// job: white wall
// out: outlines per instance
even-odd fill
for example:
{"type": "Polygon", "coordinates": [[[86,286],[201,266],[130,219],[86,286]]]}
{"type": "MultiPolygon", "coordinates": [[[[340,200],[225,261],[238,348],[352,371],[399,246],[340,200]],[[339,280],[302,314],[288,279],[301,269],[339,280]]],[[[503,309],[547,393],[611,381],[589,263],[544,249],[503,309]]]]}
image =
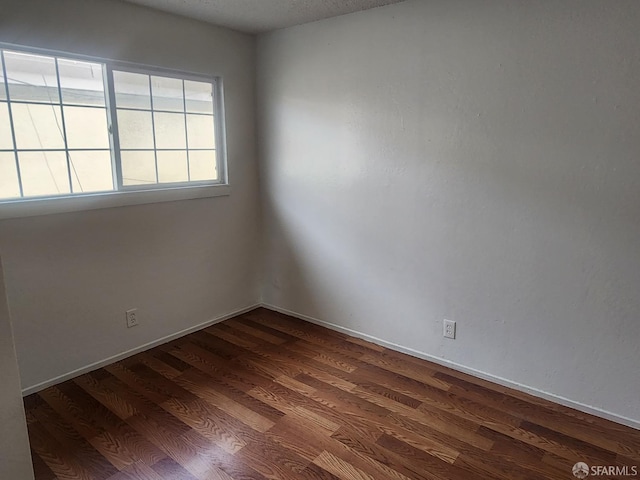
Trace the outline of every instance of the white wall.
{"type": "Polygon", "coordinates": [[[0,431],[0,479],[34,479],[29,448],[24,408],[20,388],[20,381],[9,313],[6,296],[1,262],[0,265],[0,386],[0,431]]]}
{"type": "Polygon", "coordinates": [[[220,316],[255,304],[259,295],[255,265],[258,259],[259,225],[258,190],[254,124],[255,39],[249,36],[120,2],[97,0],[4,0],[0,17],[0,41],[223,76],[225,91],[229,175],[232,188],[231,196],[0,221],[0,244],[4,258],[8,298],[13,317],[15,340],[23,388],[28,388],[74,370],[220,316]],[[137,307],[141,325],[128,331],[125,326],[124,310],[137,307]]]}
{"type": "Polygon", "coordinates": [[[637,2],[413,1],[281,31],[260,38],[258,79],[263,195],[259,198],[254,135],[254,39],[241,34],[127,4],[97,0],[4,0],[0,17],[0,41],[36,46],[224,76],[231,196],[1,221],[0,238],[23,388],[31,386],[255,303],[260,295],[260,203],[264,204],[265,248],[263,299],[270,304],[374,336],[407,348],[599,409],[638,424],[640,417],[637,371],[640,333],[640,167],[636,160],[640,147],[639,47],[640,7],[637,2]],[[458,339],[446,342],[441,336],[442,317],[458,321],[458,339]],[[124,328],[124,310],[138,306],[142,325],[130,331],[124,328]]]}
{"type": "Polygon", "coordinates": [[[345,327],[512,382],[611,413],[639,427],[640,299],[640,2],[575,0],[561,2],[438,0],[408,2],[279,31],[258,39],[258,108],[267,244],[265,301],[274,306],[345,327]],[[458,321],[458,338],[453,342],[442,338],[442,318],[458,321]]]}

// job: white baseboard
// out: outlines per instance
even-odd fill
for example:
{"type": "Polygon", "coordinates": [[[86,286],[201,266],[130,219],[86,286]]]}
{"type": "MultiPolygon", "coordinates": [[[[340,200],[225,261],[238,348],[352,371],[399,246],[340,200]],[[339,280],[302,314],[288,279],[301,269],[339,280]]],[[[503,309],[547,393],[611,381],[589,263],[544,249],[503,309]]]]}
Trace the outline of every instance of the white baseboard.
{"type": "Polygon", "coordinates": [[[595,407],[585,404],[548,392],[466,366],[416,350],[383,340],[374,336],[370,335],[335,324],[262,302],[262,307],[312,323],[359,338],[366,340],[384,347],[438,364],[473,376],[556,403],[586,413],[640,430],[640,421],[629,418],[595,407]]]}
{"type": "Polygon", "coordinates": [[[507,387],[590,414],[640,430],[640,421],[629,418],[548,392],[488,373],[416,350],[381,339],[371,335],[263,302],[228,313],[205,322],[120,353],[26,388],[22,389],[22,395],[26,396],[42,390],[48,387],[68,380],[160,345],[257,308],[262,307],[278,312],[365,340],[370,341],[381,346],[438,364],[507,387]]]}
{"type": "Polygon", "coordinates": [[[82,367],[32,386],[22,389],[22,395],[25,396],[35,393],[53,385],[61,383],[65,381],[100,368],[136,354],[181,337],[241,314],[248,312],[261,306],[261,304],[256,304],[251,306],[231,312],[194,326],[166,336],[145,344],[82,367]]]}

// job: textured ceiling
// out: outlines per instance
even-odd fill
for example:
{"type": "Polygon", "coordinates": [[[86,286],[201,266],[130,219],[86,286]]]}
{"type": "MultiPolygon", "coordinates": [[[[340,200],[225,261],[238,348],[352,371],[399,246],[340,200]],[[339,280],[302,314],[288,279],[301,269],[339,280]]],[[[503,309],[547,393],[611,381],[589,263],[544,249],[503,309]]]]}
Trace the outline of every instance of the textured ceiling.
{"type": "Polygon", "coordinates": [[[184,16],[201,20],[214,24],[249,33],[259,33],[367,9],[389,4],[398,3],[403,0],[124,0],[129,2],[184,16]]]}

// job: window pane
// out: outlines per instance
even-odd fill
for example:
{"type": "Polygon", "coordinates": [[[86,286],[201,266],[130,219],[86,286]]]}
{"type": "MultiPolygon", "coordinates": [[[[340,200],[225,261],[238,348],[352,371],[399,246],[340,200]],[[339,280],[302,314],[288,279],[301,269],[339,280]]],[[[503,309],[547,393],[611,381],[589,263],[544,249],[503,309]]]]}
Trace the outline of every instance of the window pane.
{"type": "Polygon", "coordinates": [[[213,99],[212,84],[185,80],[185,96],[187,112],[213,114],[213,99]]]}
{"type": "Polygon", "coordinates": [[[149,76],[147,75],[124,72],[114,71],[114,85],[116,97],[116,103],[117,107],[124,108],[151,109],[149,86],[149,76]]]}
{"type": "Polygon", "coordinates": [[[9,118],[8,106],[6,102],[0,102],[0,150],[5,149],[13,149],[13,143],[11,131],[10,116],[9,118]]]}
{"type": "Polygon", "coordinates": [[[118,128],[120,143],[120,147],[124,149],[154,149],[152,122],[151,112],[124,110],[118,110],[117,116],[118,122],[118,128]]]}
{"type": "Polygon", "coordinates": [[[155,156],[153,151],[121,151],[123,185],[133,185],[156,184],[155,156]]]}
{"type": "Polygon", "coordinates": [[[64,106],[65,123],[66,129],[68,147],[73,149],[78,148],[109,148],[109,140],[105,108],[79,107],[70,107],[64,106]]]}
{"type": "Polygon", "coordinates": [[[12,152],[0,152],[0,198],[5,199],[19,197],[20,193],[19,184],[14,153],[12,152]]]}
{"type": "Polygon", "coordinates": [[[26,101],[50,103],[59,103],[55,61],[52,57],[4,51],[5,65],[9,86],[10,100],[15,101],[26,101]]]}
{"type": "Polygon", "coordinates": [[[153,99],[153,110],[165,110],[183,112],[184,108],[183,91],[182,80],[178,79],[152,76],[151,79],[153,99]]]}
{"type": "Polygon", "coordinates": [[[206,115],[187,115],[187,122],[188,140],[189,148],[215,149],[214,118],[215,117],[206,115]]]}
{"type": "Polygon", "coordinates": [[[4,79],[4,73],[2,57],[0,54],[0,100],[6,100],[6,87],[4,79]]]}
{"type": "Polygon", "coordinates": [[[154,113],[156,148],[161,149],[170,149],[175,148],[182,149],[186,149],[185,126],[184,114],[164,113],[158,113],[154,113]]]}
{"type": "Polygon", "coordinates": [[[157,151],[158,171],[158,183],[183,182],[188,181],[188,167],[186,151],[157,151]]]}
{"type": "Polygon", "coordinates": [[[24,194],[26,196],[35,196],[65,194],[70,193],[66,154],[63,152],[23,152],[19,154],[19,161],[24,194]]]}
{"type": "Polygon", "coordinates": [[[69,153],[72,183],[74,192],[92,192],[113,190],[113,182],[111,156],[110,151],[74,151],[69,153]]]}
{"type": "Polygon", "coordinates": [[[17,147],[19,149],[64,149],[64,144],[60,107],[51,105],[39,105],[12,103],[12,109],[14,124],[17,147]]]}
{"type": "Polygon", "coordinates": [[[58,65],[63,103],[71,103],[75,104],[105,106],[105,95],[103,83],[103,69],[101,64],[62,59],[58,59],[58,65]]]}
{"type": "Polygon", "coordinates": [[[190,177],[191,181],[216,180],[218,179],[218,175],[216,163],[216,153],[214,150],[206,151],[200,150],[202,151],[189,151],[189,163],[190,177]]]}

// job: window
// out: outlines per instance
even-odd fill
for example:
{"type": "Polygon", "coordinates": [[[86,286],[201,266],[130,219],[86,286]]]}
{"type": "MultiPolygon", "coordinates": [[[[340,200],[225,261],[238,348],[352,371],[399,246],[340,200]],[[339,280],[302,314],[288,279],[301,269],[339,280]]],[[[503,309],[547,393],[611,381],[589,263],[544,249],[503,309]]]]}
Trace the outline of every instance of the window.
{"type": "Polygon", "coordinates": [[[218,185],[226,183],[222,154],[220,91],[217,79],[196,76],[102,61],[62,57],[11,48],[0,50],[0,203],[43,198],[84,196],[99,193],[120,193],[218,185]]]}

